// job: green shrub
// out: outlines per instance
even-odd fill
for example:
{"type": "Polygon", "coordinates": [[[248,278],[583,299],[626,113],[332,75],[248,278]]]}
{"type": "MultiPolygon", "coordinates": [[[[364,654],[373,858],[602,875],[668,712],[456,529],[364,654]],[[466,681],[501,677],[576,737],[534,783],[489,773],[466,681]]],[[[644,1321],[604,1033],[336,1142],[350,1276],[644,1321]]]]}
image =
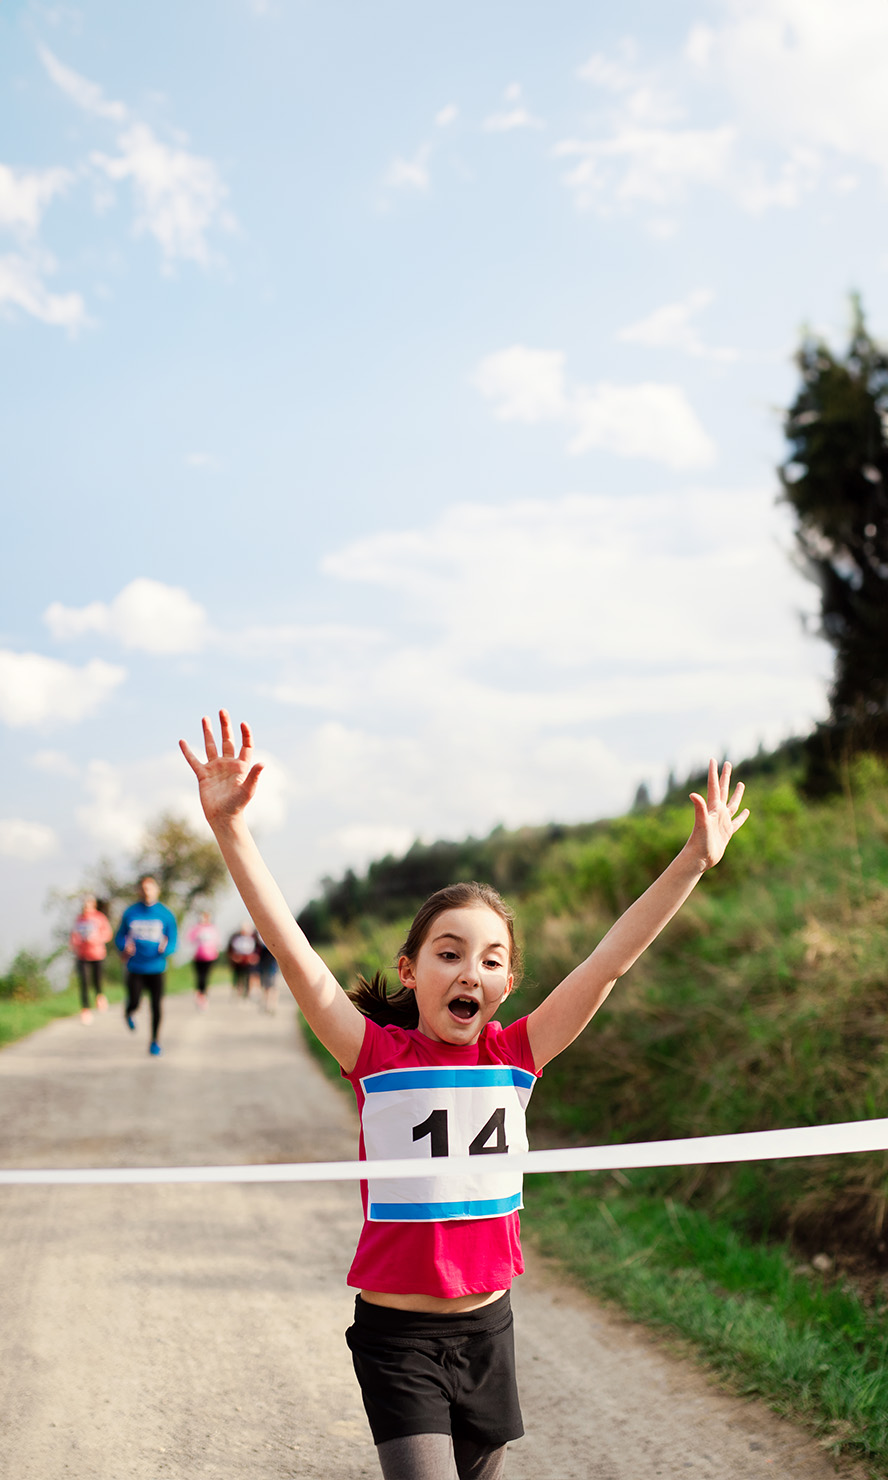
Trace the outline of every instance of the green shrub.
{"type": "Polygon", "coordinates": [[[27,950],[20,950],[14,958],[6,974],[0,977],[0,999],[12,1001],[36,1001],[48,995],[51,989],[50,984],[45,974],[45,959],[27,950]]]}

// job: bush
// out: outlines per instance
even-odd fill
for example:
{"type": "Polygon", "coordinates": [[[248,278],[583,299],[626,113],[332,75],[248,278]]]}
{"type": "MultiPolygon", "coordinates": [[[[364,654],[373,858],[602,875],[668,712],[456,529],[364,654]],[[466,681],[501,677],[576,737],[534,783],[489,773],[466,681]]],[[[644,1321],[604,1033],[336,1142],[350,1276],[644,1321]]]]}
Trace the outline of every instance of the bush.
{"type": "Polygon", "coordinates": [[[0,977],[0,1000],[17,1001],[35,1001],[48,995],[51,989],[45,970],[45,959],[25,950],[20,950],[14,958],[6,974],[0,977]]]}

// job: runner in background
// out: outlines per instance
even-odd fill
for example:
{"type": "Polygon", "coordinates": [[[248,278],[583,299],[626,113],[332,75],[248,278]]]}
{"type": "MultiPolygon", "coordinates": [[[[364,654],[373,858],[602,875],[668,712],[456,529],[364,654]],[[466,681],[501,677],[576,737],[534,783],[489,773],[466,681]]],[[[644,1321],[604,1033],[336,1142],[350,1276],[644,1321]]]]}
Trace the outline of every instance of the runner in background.
{"type": "Polygon", "coordinates": [[[227,949],[228,959],[232,969],[232,988],[245,998],[250,996],[251,988],[257,974],[259,959],[259,938],[251,921],[245,919],[231,937],[227,949]]]}
{"type": "Polygon", "coordinates": [[[106,957],[106,946],[113,936],[110,923],[105,914],[98,908],[95,896],[86,895],[70,936],[70,947],[74,954],[81,999],[81,1020],[85,1025],[92,1021],[89,996],[89,978],[91,977],[97,1011],[104,1011],[109,1006],[102,990],[102,975],[103,963],[106,957]]]}
{"type": "Polygon", "coordinates": [[[124,1014],[127,1027],[132,1031],[136,1029],[135,1014],[139,1007],[143,990],[149,992],[151,1004],[151,1039],[148,1052],[155,1057],[161,1054],[159,1039],[166,963],[175,950],[177,943],[177,926],[175,917],[169,909],[159,902],[159,886],[154,876],[149,874],[139,880],[139,901],[125,910],[115,938],[116,947],[121,953],[127,966],[127,995],[124,1014]]]}
{"type": "Polygon", "coordinates": [[[213,964],[218,960],[220,943],[217,929],[209,912],[201,912],[200,921],[189,930],[188,938],[194,947],[193,965],[195,976],[197,1007],[202,1010],[206,1008],[208,999],[207,994],[209,978],[213,964]]]}
{"type": "Polygon", "coordinates": [[[278,988],[277,979],[279,970],[277,961],[257,931],[257,939],[259,947],[259,958],[258,967],[260,983],[263,995],[263,1005],[266,1012],[271,1014],[275,1013],[278,996],[278,988]]]}

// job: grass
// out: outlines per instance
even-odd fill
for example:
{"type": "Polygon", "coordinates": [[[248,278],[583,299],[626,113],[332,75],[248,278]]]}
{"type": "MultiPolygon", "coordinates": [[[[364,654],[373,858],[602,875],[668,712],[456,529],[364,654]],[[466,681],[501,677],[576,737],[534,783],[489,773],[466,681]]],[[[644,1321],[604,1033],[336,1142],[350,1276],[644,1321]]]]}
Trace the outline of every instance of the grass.
{"type": "Polygon", "coordinates": [[[888,1476],[888,1333],[884,1307],[869,1307],[852,1289],[800,1266],[791,1248],[747,1240],[727,1222],[663,1199],[636,1193],[627,1177],[618,1173],[620,1182],[582,1174],[556,1177],[536,1176],[526,1179],[525,1198],[532,1241],[547,1255],[555,1257],[593,1295],[619,1305],[630,1316],[679,1337],[736,1392],[765,1399],[771,1407],[815,1430],[829,1450],[864,1460],[872,1476],[888,1476]]]}
{"type": "MultiPolygon", "coordinates": [[[[51,992],[31,1000],[0,1000],[0,1048],[28,1036],[56,1019],[76,1015],[80,1010],[79,990],[72,975],[72,983],[63,992],[51,992]]],[[[174,994],[193,989],[193,974],[189,965],[180,965],[167,969],[165,992],[174,994]]],[[[124,991],[121,981],[115,981],[109,971],[104,990],[110,1004],[122,1003],[124,991]]]]}

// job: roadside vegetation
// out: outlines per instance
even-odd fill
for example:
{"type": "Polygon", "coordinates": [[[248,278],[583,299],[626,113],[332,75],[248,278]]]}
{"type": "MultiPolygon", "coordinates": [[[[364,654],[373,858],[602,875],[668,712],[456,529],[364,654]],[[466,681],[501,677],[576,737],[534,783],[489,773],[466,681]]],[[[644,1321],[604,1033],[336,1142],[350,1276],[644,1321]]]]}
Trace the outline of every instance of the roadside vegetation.
{"type": "MultiPolygon", "coordinates": [[[[59,1018],[75,1015],[80,1012],[80,997],[72,965],[70,982],[64,990],[54,991],[46,974],[47,960],[30,952],[18,952],[5,975],[0,976],[0,1048],[25,1037],[59,1018]]],[[[110,957],[105,964],[104,988],[110,1007],[122,1003],[124,994],[122,969],[118,961],[110,957]]],[[[183,965],[167,969],[165,991],[175,993],[193,989],[193,975],[189,966],[183,965]]]]}

